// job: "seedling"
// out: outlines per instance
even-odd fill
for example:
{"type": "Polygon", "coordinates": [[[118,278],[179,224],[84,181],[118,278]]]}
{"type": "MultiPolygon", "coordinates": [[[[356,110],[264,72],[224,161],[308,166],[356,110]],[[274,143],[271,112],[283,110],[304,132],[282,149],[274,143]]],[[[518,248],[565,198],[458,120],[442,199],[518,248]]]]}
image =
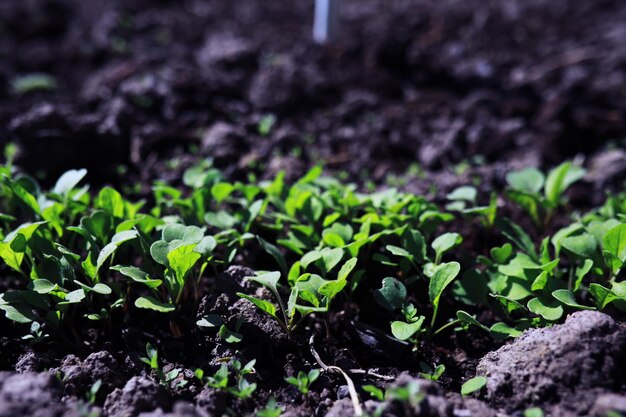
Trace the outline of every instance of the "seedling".
{"type": "Polygon", "coordinates": [[[546,176],[540,171],[534,168],[527,168],[520,171],[510,173],[505,177],[510,187],[506,195],[525,210],[538,226],[547,224],[553,215],[555,209],[563,203],[563,196],[568,187],[583,178],[586,172],[584,169],[569,162],[565,162],[553,169],[546,176]]]}
{"type": "Polygon", "coordinates": [[[486,386],[487,382],[486,378],[482,376],[477,376],[470,379],[465,382],[462,386],[461,390],[461,394],[464,396],[474,393],[481,390],[482,388],[486,386]]]}
{"type": "Polygon", "coordinates": [[[231,360],[229,364],[222,363],[218,371],[213,376],[205,376],[203,370],[199,369],[195,370],[195,376],[201,381],[210,387],[224,391],[240,399],[247,399],[253,394],[257,387],[257,383],[251,383],[244,377],[255,372],[254,367],[256,360],[252,360],[244,366],[237,360],[231,360]],[[231,382],[231,376],[235,379],[231,382]]]}
{"type": "Polygon", "coordinates": [[[266,406],[262,409],[257,411],[255,415],[257,417],[280,417],[284,410],[284,407],[278,405],[276,399],[273,397],[268,400],[266,406]]]}
{"type": "Polygon", "coordinates": [[[87,393],[86,398],[89,404],[93,405],[96,403],[97,395],[102,385],[102,380],[98,379],[90,388],[88,392],[87,393]]]}
{"type": "Polygon", "coordinates": [[[320,377],[320,370],[314,369],[306,373],[299,370],[297,377],[289,377],[285,378],[285,381],[294,386],[303,394],[307,394],[309,392],[311,384],[320,377]]]}
{"type": "Polygon", "coordinates": [[[457,211],[467,215],[479,217],[484,226],[493,227],[495,223],[497,212],[497,195],[494,191],[490,194],[489,203],[485,206],[477,206],[477,191],[475,187],[469,186],[462,186],[457,188],[447,195],[447,199],[451,202],[445,208],[451,211],[457,211]]]}
{"type": "Polygon", "coordinates": [[[158,351],[153,345],[148,342],[146,345],[146,357],[140,357],[139,359],[144,363],[148,365],[156,374],[158,378],[161,383],[166,383],[166,377],[161,368],[159,364],[158,357],[158,351]]]}
{"type": "Polygon", "coordinates": [[[278,303],[278,308],[269,301],[238,292],[239,296],[252,302],[256,307],[276,320],[283,329],[289,334],[294,330],[302,319],[307,315],[314,312],[327,313],[333,299],[347,284],[347,278],[356,264],[356,258],[352,258],[345,263],[340,270],[336,280],[327,280],[316,274],[305,273],[293,280],[289,298],[286,304],[283,300],[278,289],[278,282],[282,274],[277,271],[262,274],[255,277],[247,277],[247,279],[259,283],[271,291],[278,303]],[[300,314],[300,320],[296,322],[296,313],[300,314]]]}
{"type": "Polygon", "coordinates": [[[419,374],[422,378],[430,380],[437,382],[441,377],[445,371],[445,365],[441,364],[436,366],[434,369],[424,362],[420,362],[420,366],[423,372],[419,374]]]}

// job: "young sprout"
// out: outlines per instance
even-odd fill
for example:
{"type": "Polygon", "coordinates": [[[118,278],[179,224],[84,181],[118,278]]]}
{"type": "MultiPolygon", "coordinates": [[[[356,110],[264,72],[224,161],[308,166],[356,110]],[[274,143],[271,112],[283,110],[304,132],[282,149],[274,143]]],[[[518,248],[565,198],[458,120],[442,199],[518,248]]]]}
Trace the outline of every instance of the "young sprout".
{"type": "Polygon", "coordinates": [[[297,377],[289,377],[285,378],[285,381],[294,386],[303,394],[307,394],[310,390],[310,386],[320,375],[320,369],[314,369],[306,373],[300,370],[297,377]]]}

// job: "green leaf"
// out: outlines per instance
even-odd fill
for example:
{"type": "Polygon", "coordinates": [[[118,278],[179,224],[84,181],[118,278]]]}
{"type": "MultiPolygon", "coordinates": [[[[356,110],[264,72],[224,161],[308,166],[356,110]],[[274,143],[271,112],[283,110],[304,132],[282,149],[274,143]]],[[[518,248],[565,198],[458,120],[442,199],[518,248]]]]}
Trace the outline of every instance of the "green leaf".
{"type": "Polygon", "coordinates": [[[492,336],[497,340],[502,340],[510,337],[514,338],[517,337],[523,333],[523,329],[518,329],[517,326],[514,328],[509,326],[505,323],[499,322],[491,326],[489,330],[492,336]]]}
{"type": "Polygon", "coordinates": [[[467,381],[462,385],[461,390],[461,394],[465,396],[478,391],[485,387],[487,383],[487,379],[481,375],[476,377],[472,378],[467,381]]]}
{"type": "Polygon", "coordinates": [[[192,245],[181,246],[168,253],[167,258],[169,262],[170,268],[174,271],[177,283],[175,290],[176,302],[180,296],[185,283],[186,276],[196,263],[201,256],[198,252],[192,252],[195,245],[191,244],[192,245]]]}
{"type": "MultiPolygon", "coordinates": [[[[576,255],[584,259],[592,258],[595,256],[597,248],[597,242],[594,236],[588,233],[584,233],[579,235],[566,237],[560,241],[562,247],[566,249],[576,255]]],[[[626,239],[626,232],[624,236],[626,239]]]]}
{"type": "MultiPolygon", "coordinates": [[[[324,280],[320,275],[307,273],[299,277],[295,284],[299,291],[299,298],[310,303],[315,307],[320,307],[321,297],[323,295],[320,291],[323,285],[331,281],[324,280]]],[[[329,293],[333,292],[334,288],[328,288],[329,293]]],[[[321,306],[325,310],[328,306],[321,306]]],[[[345,284],[345,281],[341,282],[345,284]]]]}
{"type": "Polygon", "coordinates": [[[14,92],[20,95],[36,91],[55,90],[58,86],[56,79],[51,75],[43,73],[33,73],[17,77],[12,83],[12,88],[14,92]]]}
{"type": "Polygon", "coordinates": [[[343,249],[339,248],[334,248],[336,249],[322,251],[322,257],[324,264],[326,272],[329,272],[343,259],[344,253],[343,249]]]}
{"type": "Polygon", "coordinates": [[[577,267],[575,273],[576,279],[573,286],[573,290],[576,291],[579,289],[585,276],[590,272],[592,267],[593,267],[594,263],[591,259],[586,259],[581,267],[577,267]]]}
{"type": "Polygon", "coordinates": [[[581,179],[585,176],[586,172],[583,168],[574,165],[570,162],[565,162],[550,171],[547,177],[544,189],[546,200],[554,204],[558,204],[563,194],[568,187],[575,182],[581,179]]]}
{"type": "Polygon", "coordinates": [[[455,189],[445,197],[449,200],[456,200],[472,202],[476,201],[477,192],[475,187],[469,186],[462,186],[455,189]]]}
{"type": "Polygon", "coordinates": [[[417,321],[408,323],[401,321],[393,321],[391,324],[391,331],[394,337],[400,340],[408,340],[416,333],[420,330],[425,319],[425,316],[420,316],[417,321]]]}
{"type": "Polygon", "coordinates": [[[100,252],[97,259],[96,264],[96,268],[95,275],[98,271],[106,261],[117,249],[122,243],[135,239],[139,236],[138,232],[135,230],[126,230],[118,233],[114,235],[110,243],[105,246],[100,252]]]}
{"type": "Polygon", "coordinates": [[[328,230],[324,230],[323,235],[323,242],[327,244],[327,245],[331,247],[338,248],[342,247],[346,245],[346,243],[340,235],[334,232],[327,229],[328,230]]]}
{"type": "Polygon", "coordinates": [[[248,280],[253,281],[258,283],[268,288],[274,293],[278,296],[278,282],[281,276],[281,273],[277,271],[272,271],[274,272],[270,272],[256,276],[245,277],[248,280]]]}
{"type": "Polygon", "coordinates": [[[490,250],[490,254],[495,263],[503,264],[509,259],[512,254],[513,249],[511,243],[507,243],[500,247],[495,247],[490,250]]]}
{"type": "Polygon", "coordinates": [[[37,315],[35,314],[29,306],[21,305],[4,305],[0,304],[0,310],[4,310],[6,318],[15,322],[18,323],[26,324],[38,319],[37,315]]]}
{"type": "Polygon", "coordinates": [[[3,176],[4,181],[18,198],[32,210],[37,214],[41,216],[42,214],[40,206],[35,196],[28,191],[23,187],[16,182],[5,176],[3,176]]]}
{"type": "Polygon", "coordinates": [[[603,249],[613,255],[622,262],[626,261],[626,223],[624,223],[611,229],[605,234],[603,242],[603,249]]]}
{"type": "Polygon", "coordinates": [[[358,258],[354,257],[344,263],[340,269],[338,273],[337,279],[341,281],[342,280],[346,280],[348,276],[352,271],[355,267],[357,263],[357,259],[358,258]]]}
{"type": "Polygon", "coordinates": [[[385,246],[385,248],[394,255],[402,257],[411,259],[413,258],[411,254],[409,252],[402,248],[396,246],[390,245],[385,246]]]}
{"type": "Polygon", "coordinates": [[[534,242],[526,232],[518,225],[507,219],[503,219],[497,222],[502,231],[502,234],[509,239],[524,252],[534,260],[538,260],[538,257],[535,248],[534,242]]]}
{"type": "Polygon", "coordinates": [[[380,402],[384,401],[384,391],[381,389],[373,385],[365,385],[361,387],[363,391],[367,392],[374,398],[378,401],[380,402]]]}
{"type": "Polygon", "coordinates": [[[86,285],[79,281],[74,281],[77,285],[81,287],[85,292],[86,293],[92,292],[104,295],[108,295],[112,293],[112,290],[108,285],[100,283],[95,284],[93,287],[86,285]]]}
{"type": "Polygon", "coordinates": [[[126,266],[119,265],[109,268],[115,270],[121,273],[121,274],[130,278],[135,282],[143,284],[152,289],[159,287],[162,283],[162,280],[158,279],[151,279],[147,273],[139,268],[132,266],[126,266]]]}
{"type": "Polygon", "coordinates": [[[460,271],[460,264],[457,262],[451,262],[447,263],[444,263],[438,266],[430,280],[429,287],[429,299],[435,306],[439,304],[439,300],[446,287],[454,280],[460,271]]]}
{"type": "Polygon", "coordinates": [[[199,253],[203,256],[207,257],[213,252],[217,245],[217,242],[214,237],[210,236],[206,236],[194,247],[193,251],[199,253]]]}
{"type": "Polygon", "coordinates": [[[173,312],[175,309],[175,305],[170,303],[165,303],[161,302],[155,298],[150,296],[145,297],[139,297],[135,302],[135,306],[138,308],[153,310],[158,312],[165,313],[173,312]]]}
{"type": "Polygon", "coordinates": [[[475,326],[489,332],[490,330],[489,328],[482,324],[474,317],[465,311],[459,310],[456,314],[457,317],[461,322],[466,324],[475,326]]]}
{"type": "MultiPolygon", "coordinates": [[[[523,417],[544,417],[544,413],[541,408],[537,407],[533,407],[525,410],[523,414],[523,417]]],[[[607,415],[607,417],[611,417],[609,416],[607,415]]]]}
{"type": "Polygon", "coordinates": [[[150,253],[153,259],[158,263],[164,266],[169,266],[169,262],[167,257],[169,250],[169,246],[167,242],[163,240],[158,240],[153,243],[150,248],[150,253]]]}
{"type": "Polygon", "coordinates": [[[563,308],[560,302],[556,300],[548,300],[544,298],[536,297],[527,302],[527,306],[530,311],[540,316],[549,321],[555,321],[561,318],[564,312],[563,308]]]}
{"type": "Polygon", "coordinates": [[[221,339],[228,343],[232,344],[241,342],[243,340],[243,336],[239,333],[234,331],[229,330],[224,324],[220,328],[219,333],[218,333],[221,339]]]}
{"type": "Polygon", "coordinates": [[[296,261],[291,267],[288,273],[287,277],[288,283],[292,286],[301,274],[302,267],[300,262],[296,261]]]}
{"type": "Polygon", "coordinates": [[[596,299],[596,303],[599,309],[603,309],[612,302],[618,299],[618,298],[610,289],[606,288],[601,285],[596,283],[592,283],[589,287],[589,291],[594,298],[596,299]]]}
{"type": "Polygon", "coordinates": [[[406,300],[407,294],[407,290],[403,283],[392,277],[387,277],[382,280],[382,287],[374,291],[374,297],[377,303],[389,311],[393,311],[401,307],[406,300]]]}
{"type": "Polygon", "coordinates": [[[347,280],[337,280],[335,281],[328,281],[323,284],[319,287],[319,293],[327,298],[329,303],[338,293],[340,293],[347,284],[347,280]]]}
{"type": "Polygon", "coordinates": [[[544,174],[535,168],[526,168],[519,171],[508,173],[506,176],[506,180],[510,187],[516,190],[529,193],[538,193],[543,188],[545,180],[544,174]]]}
{"type": "Polygon", "coordinates": [[[443,234],[439,236],[432,242],[431,247],[435,250],[436,254],[436,258],[435,263],[438,264],[440,260],[442,255],[449,250],[462,242],[462,237],[457,233],[452,233],[448,232],[443,234]]]}
{"type": "Polygon", "coordinates": [[[212,186],[211,190],[211,194],[218,204],[220,203],[230,196],[234,189],[233,184],[221,182],[223,183],[218,183],[212,186]]]}
{"type": "Polygon", "coordinates": [[[63,302],[60,302],[59,305],[63,305],[80,303],[86,296],[85,292],[83,289],[79,289],[70,292],[66,294],[63,300],[63,302]]]}
{"type": "Polygon", "coordinates": [[[114,189],[110,187],[104,187],[98,194],[98,195],[94,202],[95,207],[106,211],[112,216],[118,218],[124,218],[124,202],[123,198],[119,192],[114,189]]]}
{"type": "Polygon", "coordinates": [[[37,279],[31,282],[31,284],[32,290],[40,294],[47,294],[54,290],[58,289],[58,285],[55,284],[46,279],[37,279]]]}
{"type": "Polygon", "coordinates": [[[61,195],[66,195],[84,178],[87,173],[87,169],[80,169],[78,170],[70,170],[64,173],[57,181],[53,189],[53,193],[61,195]]]}
{"type": "Polygon", "coordinates": [[[561,290],[556,290],[552,292],[552,296],[562,303],[570,307],[578,309],[582,309],[595,310],[595,308],[582,305],[576,302],[573,292],[569,290],[565,289],[559,289],[561,290]]]}
{"type": "Polygon", "coordinates": [[[310,264],[322,258],[322,253],[318,251],[311,251],[302,256],[302,257],[300,261],[302,268],[307,269],[310,264]]]}
{"type": "Polygon", "coordinates": [[[261,299],[242,293],[237,293],[238,296],[247,300],[251,302],[258,308],[275,319],[280,320],[276,315],[277,309],[275,305],[265,300],[261,299]]]}
{"type": "Polygon", "coordinates": [[[287,274],[288,269],[286,261],[284,256],[276,246],[270,243],[259,236],[256,237],[264,251],[271,255],[277,262],[280,269],[284,274],[287,274]]]}

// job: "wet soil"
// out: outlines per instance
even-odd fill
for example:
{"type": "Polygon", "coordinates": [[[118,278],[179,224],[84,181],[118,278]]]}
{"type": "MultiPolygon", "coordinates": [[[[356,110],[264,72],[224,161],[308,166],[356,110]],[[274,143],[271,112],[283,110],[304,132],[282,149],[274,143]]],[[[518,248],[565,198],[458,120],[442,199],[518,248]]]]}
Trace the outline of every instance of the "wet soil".
{"type": "MultiPolygon", "coordinates": [[[[526,0],[344,0],[341,38],[324,47],[310,41],[312,2],[308,0],[180,0],[24,0],[0,2],[0,145],[17,144],[16,166],[50,185],[65,169],[87,167],[91,185],[112,184],[147,196],[155,178],[179,184],[182,170],[207,157],[231,179],[245,179],[251,172],[265,179],[284,169],[291,180],[321,161],[327,172],[366,187],[396,186],[437,199],[455,186],[473,182],[483,191],[502,187],[506,171],[530,165],[545,167],[576,157],[590,170],[586,182],[572,189],[571,206],[584,209],[604,200],[606,190],[624,185],[626,121],[626,3],[615,0],[526,0]],[[19,92],[15,85],[19,78],[32,73],[47,73],[57,82],[54,89],[19,92]]],[[[308,335],[314,334],[323,359],[347,369],[358,368],[394,376],[403,370],[417,375],[420,361],[447,364],[442,386],[457,392],[462,381],[474,374],[481,357],[499,346],[493,341],[458,334],[423,356],[411,356],[404,346],[360,326],[356,309],[346,308],[327,322],[313,318],[292,339],[233,294],[243,288],[241,271],[232,270],[228,278],[211,276],[211,291],[199,306],[198,316],[215,312],[229,318],[231,327],[240,315],[248,322],[240,328],[246,342],[235,349],[188,323],[179,323],[187,336],[174,340],[170,325],[153,316],[133,317],[122,329],[85,331],[86,345],[78,352],[21,343],[18,332],[2,318],[0,340],[0,404],[0,415],[80,415],[79,407],[109,415],[220,415],[230,409],[236,416],[252,411],[274,395],[294,415],[324,415],[343,406],[334,403],[347,395],[341,378],[325,375],[310,394],[302,396],[282,378],[316,366],[309,352],[308,335]],[[253,400],[237,402],[217,391],[200,386],[191,375],[196,368],[217,369],[216,358],[236,355],[244,360],[257,359],[257,377],[263,389],[253,400]],[[140,361],[147,339],[156,344],[168,369],[180,369],[180,378],[164,386],[140,361]],[[92,406],[84,406],[87,391],[99,379],[103,384],[92,406]],[[21,386],[38,401],[17,396],[9,387],[21,386]]],[[[416,415],[453,415],[455,409],[471,409],[475,415],[490,415],[486,408],[433,390],[431,410],[411,410],[416,415]]],[[[466,241],[480,254],[492,236],[478,236],[466,241]]],[[[565,410],[575,416],[588,414],[591,400],[577,410],[565,410]]],[[[496,408],[507,400],[483,398],[496,408]]],[[[368,376],[357,382],[382,384],[368,376]]],[[[472,225],[462,224],[460,228],[472,235],[472,225]]],[[[618,381],[607,392],[620,392],[618,381]]]]}

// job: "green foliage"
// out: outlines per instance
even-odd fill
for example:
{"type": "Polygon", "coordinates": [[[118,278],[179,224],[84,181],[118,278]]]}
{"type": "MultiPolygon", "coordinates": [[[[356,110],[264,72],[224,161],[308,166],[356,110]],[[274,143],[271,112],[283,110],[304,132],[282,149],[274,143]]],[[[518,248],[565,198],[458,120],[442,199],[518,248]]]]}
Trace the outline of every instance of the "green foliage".
{"type": "Polygon", "coordinates": [[[285,381],[294,386],[303,394],[308,394],[311,385],[320,375],[320,370],[314,369],[306,373],[299,370],[297,377],[289,377],[285,378],[285,381]]]}
{"type": "Polygon", "coordinates": [[[510,188],[507,192],[508,198],[523,208],[537,225],[545,225],[553,215],[555,209],[563,203],[563,196],[568,187],[583,178],[586,172],[584,169],[569,162],[564,162],[546,175],[534,168],[528,168],[507,174],[506,179],[510,188]]]}
{"type": "MultiPolygon", "coordinates": [[[[447,212],[421,197],[393,189],[363,194],[355,186],[324,177],[319,166],[291,185],[282,173],[270,181],[230,182],[208,160],[184,172],[182,189],[158,181],[153,188],[153,205],[129,200],[110,186],[91,192],[82,183],[88,174],[84,169],[68,170],[47,192],[30,176],[16,174],[10,165],[0,167],[0,271],[20,284],[0,295],[0,310],[19,327],[28,343],[56,341],[74,345],[81,342],[71,330],[82,319],[98,321],[111,333],[117,332],[117,320],[145,310],[193,324],[235,346],[242,340],[238,324],[226,326],[220,316],[194,317],[210,278],[219,274],[237,259],[253,259],[268,270],[247,278],[268,291],[238,293],[292,334],[311,315],[323,319],[340,307],[380,306],[379,313],[394,338],[411,343],[414,349],[446,330],[487,332],[497,339],[519,336],[525,329],[557,323],[570,312],[583,309],[605,310],[619,317],[626,313],[626,285],[623,279],[626,260],[626,196],[612,194],[603,206],[575,217],[561,229],[547,236],[552,227],[533,231],[500,216],[497,209],[498,194],[480,195],[476,189],[466,185],[450,192],[447,212]],[[502,242],[477,256],[448,222],[456,218],[489,228],[489,233],[501,232],[502,242]],[[491,308],[494,321],[482,324],[474,314],[491,308]]],[[[567,162],[546,174],[532,168],[508,175],[506,196],[524,208],[532,222],[547,227],[556,210],[563,205],[567,188],[584,176],[584,170],[567,162]]],[[[251,394],[253,384],[230,377],[227,386],[235,396],[251,394]]],[[[223,384],[223,373],[231,374],[236,364],[211,377],[210,384],[223,384]]],[[[422,372],[434,379],[441,377],[442,367],[422,372]]],[[[181,380],[172,374],[161,379],[181,380]]]]}
{"type": "Polygon", "coordinates": [[[487,382],[486,378],[482,376],[477,376],[468,380],[462,385],[461,390],[461,394],[464,396],[468,395],[481,390],[482,388],[486,386],[487,382]]]}
{"type": "Polygon", "coordinates": [[[12,88],[14,93],[21,95],[37,91],[48,90],[53,90],[57,88],[57,82],[55,78],[50,75],[41,73],[34,73],[25,75],[15,78],[12,82],[12,88]]]}
{"type": "Polygon", "coordinates": [[[197,369],[195,372],[196,379],[197,378],[208,386],[225,392],[232,395],[237,398],[242,399],[246,399],[251,397],[257,387],[257,383],[252,383],[248,381],[247,376],[255,373],[254,366],[257,360],[253,360],[244,365],[239,361],[234,359],[226,363],[222,363],[219,369],[212,375],[205,376],[203,369],[197,369]]]}
{"type": "Polygon", "coordinates": [[[268,401],[266,405],[263,409],[257,411],[255,415],[257,417],[280,417],[284,410],[284,408],[278,405],[275,398],[271,397],[268,401]]]}

